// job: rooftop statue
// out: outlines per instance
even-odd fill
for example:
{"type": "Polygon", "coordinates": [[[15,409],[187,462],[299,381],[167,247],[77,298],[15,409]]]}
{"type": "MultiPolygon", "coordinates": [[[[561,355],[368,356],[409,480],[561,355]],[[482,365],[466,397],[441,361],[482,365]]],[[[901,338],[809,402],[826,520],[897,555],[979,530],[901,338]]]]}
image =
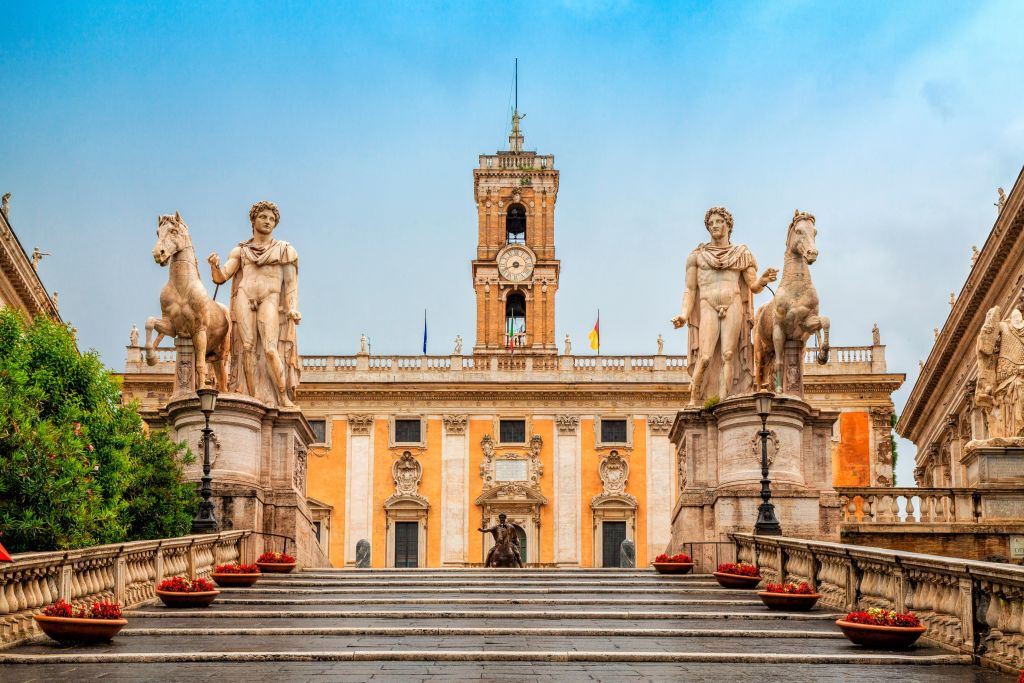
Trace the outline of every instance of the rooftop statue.
{"type": "Polygon", "coordinates": [[[753,364],[751,334],[754,315],[752,296],[777,278],[777,269],[769,268],[758,278],[756,259],[745,245],[729,243],[733,226],[733,217],[724,207],[713,207],[706,212],[704,222],[711,237],[710,243],[699,244],[687,258],[685,266],[685,287],[681,313],[671,320],[676,329],[688,324],[688,370],[692,376],[690,405],[695,406],[714,396],[722,398],[750,391],[753,385],[753,364]]]}
{"type": "Polygon", "coordinates": [[[818,350],[815,358],[820,365],[828,362],[830,319],[819,315],[819,298],[811,280],[809,266],[817,260],[815,216],[796,210],[788,228],[782,278],[774,297],[759,309],[756,316],[753,333],[754,361],[758,386],[782,393],[784,385],[787,391],[802,396],[802,350],[808,338],[814,334],[818,350]],[[787,363],[783,350],[786,342],[800,342],[801,355],[795,360],[801,367],[786,367],[787,363]]]}
{"type": "Polygon", "coordinates": [[[295,249],[287,242],[273,239],[272,234],[280,220],[280,213],[274,203],[262,201],[251,206],[249,217],[252,227],[252,238],[239,243],[230,253],[222,270],[217,253],[211,253],[208,258],[214,283],[221,284],[231,278],[232,360],[230,390],[249,395],[275,406],[293,407],[300,371],[296,340],[296,327],[301,319],[297,306],[298,280],[298,258],[295,249]]]}
{"type": "Polygon", "coordinates": [[[156,365],[158,359],[156,350],[164,336],[191,338],[195,357],[195,379],[197,389],[213,383],[207,375],[207,363],[212,363],[218,387],[223,391],[227,385],[227,355],[229,340],[229,325],[227,308],[210,297],[200,278],[196,255],[187,226],[177,212],[173,215],[158,216],[157,241],[152,251],[153,260],[161,266],[169,265],[169,280],[160,293],[161,318],[149,317],[146,323],[145,359],[148,366],[156,365]],[[151,339],[154,329],[158,335],[151,339]]]}

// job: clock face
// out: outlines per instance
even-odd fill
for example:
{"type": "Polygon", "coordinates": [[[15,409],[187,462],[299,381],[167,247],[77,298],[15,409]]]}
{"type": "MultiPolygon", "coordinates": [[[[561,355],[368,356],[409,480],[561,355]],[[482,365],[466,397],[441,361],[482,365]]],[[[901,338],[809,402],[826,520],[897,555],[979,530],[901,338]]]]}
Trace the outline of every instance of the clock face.
{"type": "Polygon", "coordinates": [[[500,275],[508,281],[519,282],[526,280],[532,274],[534,266],[534,256],[529,250],[523,247],[506,247],[498,256],[497,261],[500,275]]]}

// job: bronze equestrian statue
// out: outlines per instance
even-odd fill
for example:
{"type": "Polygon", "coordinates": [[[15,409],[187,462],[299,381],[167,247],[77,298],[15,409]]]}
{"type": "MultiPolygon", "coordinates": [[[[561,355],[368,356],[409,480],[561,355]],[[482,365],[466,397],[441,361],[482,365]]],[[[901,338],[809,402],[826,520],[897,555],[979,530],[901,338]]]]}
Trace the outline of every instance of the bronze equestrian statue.
{"type": "Polygon", "coordinates": [[[496,543],[488,552],[485,562],[485,567],[523,567],[522,561],[519,549],[519,542],[515,527],[506,523],[507,516],[503,513],[499,515],[499,523],[493,527],[485,529],[481,528],[477,531],[492,534],[496,543]]]}

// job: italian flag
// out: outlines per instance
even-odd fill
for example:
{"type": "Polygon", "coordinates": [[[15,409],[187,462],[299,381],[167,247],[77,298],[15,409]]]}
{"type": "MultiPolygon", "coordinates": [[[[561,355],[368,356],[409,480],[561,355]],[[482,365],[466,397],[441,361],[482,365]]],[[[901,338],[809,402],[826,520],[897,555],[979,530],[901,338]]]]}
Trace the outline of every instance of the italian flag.
{"type": "Polygon", "coordinates": [[[507,320],[507,340],[508,346],[510,350],[514,350],[514,318],[510,317],[507,320]]]}

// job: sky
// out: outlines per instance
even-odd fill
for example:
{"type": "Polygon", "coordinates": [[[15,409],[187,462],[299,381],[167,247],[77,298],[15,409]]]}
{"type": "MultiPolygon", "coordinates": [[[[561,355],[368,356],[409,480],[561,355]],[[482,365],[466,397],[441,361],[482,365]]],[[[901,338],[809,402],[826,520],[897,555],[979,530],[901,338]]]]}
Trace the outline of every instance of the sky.
{"type": "MultiPolygon", "coordinates": [[[[470,270],[477,235],[471,176],[479,154],[506,148],[514,58],[520,63],[519,102],[527,148],[554,155],[561,174],[555,226],[561,269],[556,340],[570,334],[579,353],[600,308],[603,354],[651,354],[661,333],[668,353],[684,353],[684,335],[668,323],[680,306],[684,258],[706,235],[702,221],[706,208],[724,204],[736,218],[733,240],[748,244],[761,265],[781,267],[786,228],[795,208],[816,214],[820,257],[811,270],[824,314],[832,319],[832,346],[870,344],[872,323],[879,324],[890,370],[907,373],[907,385],[893,396],[900,411],[924,358],[968,273],[972,244],[982,245],[995,219],[996,186],[1010,189],[1024,163],[1023,2],[641,2],[593,0],[499,3],[96,2],[0,2],[0,192],[12,192],[11,221],[24,246],[50,252],[39,269],[47,288],[58,291],[61,314],[112,369],[121,370],[130,327],[159,313],[158,294],[168,275],[151,258],[157,215],[181,211],[200,255],[227,252],[250,235],[248,207],[259,199],[276,201],[283,217],[275,235],[292,243],[300,255],[300,352],[307,354],[352,354],[365,332],[376,354],[419,354],[425,308],[429,316],[429,353],[448,353],[458,333],[472,346],[475,310],[470,270]]],[[[901,440],[898,482],[912,485],[913,445],[901,440]]]]}

